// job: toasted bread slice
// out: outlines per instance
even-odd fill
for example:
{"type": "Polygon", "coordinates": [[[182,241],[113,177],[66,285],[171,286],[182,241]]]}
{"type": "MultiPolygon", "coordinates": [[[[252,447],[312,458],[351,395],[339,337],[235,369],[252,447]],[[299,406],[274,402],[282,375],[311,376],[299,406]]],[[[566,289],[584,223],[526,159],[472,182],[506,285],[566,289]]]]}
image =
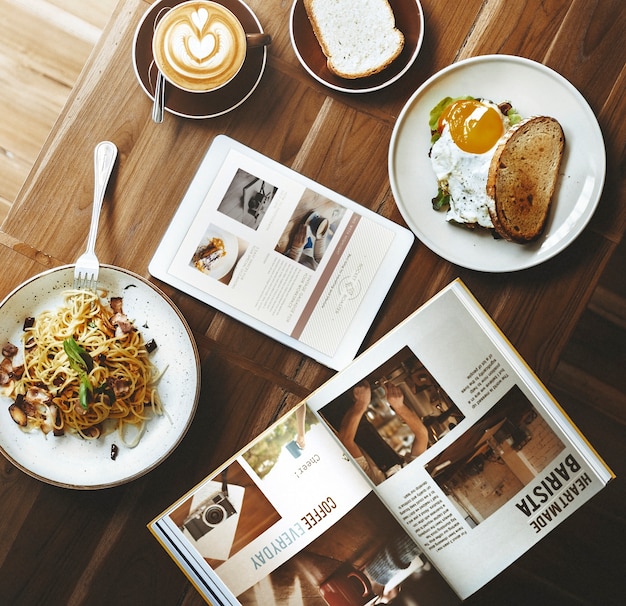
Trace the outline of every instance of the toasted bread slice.
{"type": "Polygon", "coordinates": [[[488,208],[496,232],[507,240],[524,243],[537,239],[544,230],[551,206],[564,150],[565,139],[562,127],[556,119],[544,115],[526,119],[511,129],[495,151],[490,165],[486,188],[488,196],[494,201],[488,208]]]}
{"type": "Polygon", "coordinates": [[[329,70],[338,76],[347,79],[355,79],[369,76],[381,71],[391,64],[400,54],[404,46],[404,35],[395,27],[395,16],[388,0],[309,0],[304,0],[304,7],[316,37],[326,58],[329,70]]]}

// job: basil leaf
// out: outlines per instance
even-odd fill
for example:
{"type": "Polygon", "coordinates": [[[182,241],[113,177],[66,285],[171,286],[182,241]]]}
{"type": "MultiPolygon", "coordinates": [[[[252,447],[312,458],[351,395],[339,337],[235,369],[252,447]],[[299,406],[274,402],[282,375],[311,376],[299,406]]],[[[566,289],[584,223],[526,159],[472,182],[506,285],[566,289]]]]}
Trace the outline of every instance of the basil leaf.
{"type": "Polygon", "coordinates": [[[79,395],[79,401],[83,409],[87,409],[88,407],[90,394],[92,393],[92,387],[88,377],[83,373],[80,378],[79,395]]]}
{"type": "Polygon", "coordinates": [[[88,409],[90,395],[94,391],[87,373],[92,370],[94,365],[93,360],[86,350],[79,346],[73,338],[64,340],[63,345],[64,350],[68,358],[70,366],[79,376],[80,383],[79,386],[79,400],[80,404],[84,409],[88,409]]]}
{"type": "Polygon", "coordinates": [[[76,343],[76,341],[72,338],[64,340],[63,344],[64,350],[69,360],[70,366],[77,372],[85,371],[90,372],[93,368],[93,360],[86,350],[76,343]]]}

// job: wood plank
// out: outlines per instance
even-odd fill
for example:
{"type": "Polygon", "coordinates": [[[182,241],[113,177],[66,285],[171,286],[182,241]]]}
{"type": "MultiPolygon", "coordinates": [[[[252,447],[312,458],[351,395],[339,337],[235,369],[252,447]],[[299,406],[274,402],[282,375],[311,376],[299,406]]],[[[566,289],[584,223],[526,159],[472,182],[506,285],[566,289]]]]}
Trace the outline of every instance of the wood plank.
{"type": "Polygon", "coordinates": [[[18,0],[0,0],[0,13],[3,23],[3,34],[0,46],[0,145],[0,222],[6,216],[65,103],[79,74],[111,15],[118,0],[32,0],[25,2],[18,0]]]}
{"type": "MultiPolygon", "coordinates": [[[[623,246],[617,246],[624,229],[623,132],[624,46],[611,48],[604,40],[624,25],[625,12],[617,0],[589,5],[585,0],[528,0],[518,5],[502,0],[450,3],[424,2],[429,31],[422,54],[412,71],[398,84],[376,96],[328,94],[302,71],[290,50],[286,24],[290,3],[248,0],[263,21],[276,27],[268,74],[254,97],[258,109],[243,108],[219,119],[194,123],[173,119],[157,126],[149,123],[149,100],[138,92],[120,108],[104,108],[87,138],[74,132],[99,106],[88,85],[68,93],[73,102],[64,132],[43,145],[43,159],[33,162],[37,176],[27,178],[24,198],[35,200],[25,216],[70,195],[76,196],[68,215],[30,233],[16,219],[9,233],[23,236],[22,240],[0,233],[0,257],[9,263],[15,284],[58,259],[74,259],[77,236],[69,244],[56,234],[70,219],[75,229],[86,234],[91,202],[91,150],[100,137],[118,140],[123,160],[117,170],[102,224],[103,261],[144,267],[214,132],[225,131],[342,191],[351,190],[368,206],[401,222],[390,191],[379,184],[370,192],[367,174],[384,183],[385,144],[396,115],[411,91],[428,76],[462,56],[493,51],[520,54],[563,67],[564,75],[581,85],[589,79],[597,81],[591,101],[610,144],[607,190],[593,224],[568,250],[543,266],[516,274],[496,276],[461,270],[443,262],[417,242],[413,255],[419,255],[421,266],[414,263],[399,278],[366,342],[370,343],[393,326],[402,313],[417,305],[459,274],[494,316],[540,374],[548,378],[556,365],[556,379],[547,384],[617,473],[619,479],[546,540],[468,601],[472,603],[620,604],[621,540],[624,530],[623,383],[616,384],[624,365],[602,368],[619,360],[604,344],[612,338],[611,327],[586,324],[582,332],[567,319],[578,316],[598,282],[611,296],[596,289],[591,311],[612,324],[614,320],[596,309],[616,307],[614,295],[623,300],[623,246]],[[46,159],[61,139],[75,174],[84,175],[84,187],[63,188],[63,175],[46,172],[46,159]],[[138,246],[131,235],[158,217],[158,228],[138,246]],[[382,143],[368,156],[354,142],[373,135],[382,143]],[[150,147],[162,148],[146,165],[135,159],[150,147]],[[279,95],[295,119],[279,121],[279,95]],[[158,188],[150,177],[163,171],[170,177],[166,185],[158,188]],[[545,283],[544,293],[532,287],[538,281],[545,283]],[[603,275],[597,270],[613,254],[603,275]],[[30,248],[18,247],[19,241],[34,243],[30,248]],[[587,365],[588,352],[599,359],[587,365]],[[546,292],[557,294],[548,305],[546,292]],[[592,48],[593,61],[583,61],[592,48]],[[327,116],[330,108],[341,120],[327,116]],[[339,132],[336,141],[327,131],[339,132]]],[[[199,604],[204,602],[147,532],[144,524],[191,486],[289,408],[331,372],[283,347],[262,339],[250,329],[165,286],[193,326],[202,353],[204,386],[194,424],[174,454],[154,471],[129,485],[95,494],[61,490],[30,479],[6,461],[0,469],[2,509],[11,528],[0,537],[0,584],[9,603],[108,604],[112,602],[199,604]]],[[[78,6],[80,19],[93,25],[93,14],[83,7],[105,4],[96,0],[39,0],[33,7],[65,11],[78,6]]],[[[129,63],[121,71],[105,73],[111,86],[136,86],[129,63]]],[[[129,42],[115,37],[140,13],[117,14],[110,35],[111,45],[129,42]]],[[[0,0],[0,9],[20,7],[26,1],[0,0]]],[[[104,58],[93,63],[94,71],[105,65],[110,48],[99,48],[104,58]]]]}

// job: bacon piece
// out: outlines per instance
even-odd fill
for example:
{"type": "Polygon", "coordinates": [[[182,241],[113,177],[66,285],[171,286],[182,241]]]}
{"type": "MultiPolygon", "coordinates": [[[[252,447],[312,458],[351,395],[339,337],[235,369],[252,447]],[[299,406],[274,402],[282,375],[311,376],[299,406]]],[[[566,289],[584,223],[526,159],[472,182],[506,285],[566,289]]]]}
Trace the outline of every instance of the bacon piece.
{"type": "Polygon", "coordinates": [[[113,312],[113,316],[110,319],[111,324],[116,328],[116,337],[121,337],[131,332],[134,328],[132,323],[123,311],[123,297],[112,297],[110,300],[110,305],[113,312]]]}
{"type": "Polygon", "coordinates": [[[134,327],[132,323],[125,314],[121,313],[116,313],[110,320],[111,324],[116,328],[116,336],[119,337],[127,334],[133,331],[134,327]]]}
{"type": "Polygon", "coordinates": [[[35,387],[30,387],[25,395],[25,401],[35,406],[42,404],[48,404],[51,400],[52,396],[50,392],[42,388],[34,386],[35,387]]]}
{"type": "Polygon", "coordinates": [[[53,404],[46,407],[45,419],[41,426],[42,431],[47,434],[55,429],[55,425],[57,418],[57,406],[53,404]]]}
{"type": "Polygon", "coordinates": [[[116,398],[123,398],[129,395],[131,390],[131,384],[129,380],[124,379],[116,378],[118,379],[113,379],[110,383],[116,398]]]}

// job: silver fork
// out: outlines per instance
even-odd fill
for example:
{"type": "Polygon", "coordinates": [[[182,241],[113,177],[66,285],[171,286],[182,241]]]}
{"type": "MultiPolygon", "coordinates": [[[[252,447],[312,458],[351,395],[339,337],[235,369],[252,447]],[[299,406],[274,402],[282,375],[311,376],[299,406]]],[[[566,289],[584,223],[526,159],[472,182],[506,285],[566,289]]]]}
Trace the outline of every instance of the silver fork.
{"type": "Polygon", "coordinates": [[[96,289],[99,271],[99,262],[95,252],[95,246],[100,214],[106,189],[117,155],[117,147],[112,142],[102,141],[94,149],[94,194],[91,221],[86,250],[76,261],[74,273],[74,288],[96,289]]]}

